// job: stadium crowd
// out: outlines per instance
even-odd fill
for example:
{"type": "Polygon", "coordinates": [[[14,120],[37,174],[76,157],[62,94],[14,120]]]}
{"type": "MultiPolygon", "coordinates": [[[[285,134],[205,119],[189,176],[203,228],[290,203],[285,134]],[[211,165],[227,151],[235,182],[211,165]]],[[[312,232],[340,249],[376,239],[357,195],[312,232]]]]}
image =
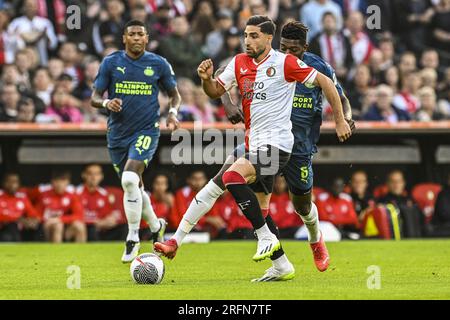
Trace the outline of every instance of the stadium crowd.
{"type": "MultiPolygon", "coordinates": [[[[117,187],[101,187],[103,176],[102,167],[96,163],[85,166],[82,175],[83,184],[77,186],[72,185],[70,172],[55,171],[48,183],[29,188],[21,187],[19,175],[14,173],[5,174],[0,192],[0,241],[49,241],[53,242],[70,241],[122,240],[126,238],[127,226],[122,200],[123,190],[117,187]]],[[[364,171],[354,171],[346,186],[344,178],[336,178],[328,190],[317,187],[313,189],[314,200],[318,208],[320,220],[334,225],[343,238],[351,239],[370,238],[390,239],[395,238],[450,237],[450,217],[448,209],[450,202],[450,174],[446,186],[431,184],[416,185],[408,191],[403,173],[397,169],[388,174],[385,184],[378,186],[369,186],[367,175],[364,171]]],[[[170,177],[161,173],[156,175],[149,184],[152,205],[158,217],[163,218],[168,222],[168,231],[174,231],[181,220],[184,213],[196,194],[208,181],[206,174],[199,169],[190,173],[186,186],[172,192],[170,177]]],[[[194,230],[200,232],[208,232],[213,239],[250,239],[254,238],[252,226],[242,213],[227,191],[219,199],[208,214],[201,219],[194,230]]],[[[286,183],[283,177],[277,176],[268,211],[279,228],[282,238],[301,238],[299,230],[303,223],[295,211],[288,195],[286,183]]],[[[151,239],[151,233],[147,223],[141,221],[141,239],[151,239]]]]}
{"type": "MultiPolygon", "coordinates": [[[[106,114],[89,106],[93,81],[103,57],[123,47],[121,37],[123,25],[131,18],[142,20],[147,24],[151,39],[148,49],[167,58],[176,73],[183,102],[179,113],[181,121],[201,121],[206,122],[227,121],[220,101],[210,101],[200,88],[196,68],[204,57],[212,58],[216,66],[226,63],[229,58],[242,50],[242,34],[246,19],[255,14],[267,14],[277,23],[278,31],[273,44],[276,49],[279,45],[279,32],[283,24],[293,19],[303,21],[309,28],[309,50],[321,56],[334,67],[351,103],[355,119],[392,122],[413,120],[426,121],[449,119],[450,113],[450,52],[450,0],[264,0],[222,0],[218,1],[198,0],[105,0],[101,1],[81,0],[0,0],[0,61],[1,69],[0,122],[105,122],[106,114]],[[75,11],[66,9],[73,5],[80,7],[79,26],[72,26],[75,11]],[[374,12],[366,9],[372,5],[378,6],[380,23],[372,25],[374,12]]],[[[160,97],[162,116],[167,114],[167,99],[162,93],[160,97]]],[[[331,109],[324,103],[324,119],[331,119],[331,109]]]]}

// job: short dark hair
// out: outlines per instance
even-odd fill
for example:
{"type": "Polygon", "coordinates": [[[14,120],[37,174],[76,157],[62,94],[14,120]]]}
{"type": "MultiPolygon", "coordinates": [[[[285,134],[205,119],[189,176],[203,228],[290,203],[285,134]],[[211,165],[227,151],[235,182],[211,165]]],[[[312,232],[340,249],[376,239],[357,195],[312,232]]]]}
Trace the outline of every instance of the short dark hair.
{"type": "Polygon", "coordinates": [[[281,37],[286,39],[295,40],[299,40],[302,44],[306,44],[307,35],[308,31],[309,30],[307,26],[302,23],[298,21],[292,21],[283,26],[281,33],[281,37]]]}
{"type": "Polygon", "coordinates": [[[52,172],[51,176],[51,180],[56,180],[65,179],[70,180],[71,178],[71,174],[69,171],[65,170],[56,170],[52,172]]]}
{"type": "Polygon", "coordinates": [[[260,27],[261,32],[267,34],[274,35],[276,30],[276,26],[274,22],[267,16],[257,15],[250,17],[246,24],[248,26],[250,25],[260,27]]]}
{"type": "Polygon", "coordinates": [[[139,20],[129,20],[125,25],[123,31],[124,35],[126,32],[128,27],[135,26],[139,26],[144,27],[147,33],[148,31],[145,23],[139,20]]]}

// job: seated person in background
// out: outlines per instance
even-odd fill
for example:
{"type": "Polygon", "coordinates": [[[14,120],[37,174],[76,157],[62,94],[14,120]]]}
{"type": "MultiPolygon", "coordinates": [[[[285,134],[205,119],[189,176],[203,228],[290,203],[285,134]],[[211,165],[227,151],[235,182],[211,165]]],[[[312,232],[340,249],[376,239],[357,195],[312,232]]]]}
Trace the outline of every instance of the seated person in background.
{"type": "Polygon", "coordinates": [[[70,172],[62,172],[53,172],[51,180],[51,188],[41,193],[36,208],[43,223],[45,235],[47,240],[56,243],[61,243],[63,239],[68,240],[74,239],[77,242],[86,242],[86,227],[84,223],[84,215],[83,208],[77,196],[73,193],[66,191],[70,181],[70,172]]]}
{"type": "MultiPolygon", "coordinates": [[[[197,193],[199,191],[205,186],[208,180],[205,173],[200,170],[193,170],[190,174],[187,180],[187,186],[178,190],[175,194],[174,207],[173,205],[169,220],[169,228],[172,230],[176,230],[184,214],[197,193]]],[[[224,235],[226,225],[225,223],[219,214],[215,205],[209,212],[209,213],[200,219],[194,230],[201,231],[207,230],[211,231],[212,235],[224,235]]]]}
{"type": "Polygon", "coordinates": [[[400,227],[403,237],[421,237],[424,232],[424,225],[425,223],[424,216],[420,211],[410,196],[406,192],[406,182],[403,173],[399,170],[393,170],[388,175],[386,184],[388,189],[388,193],[377,200],[377,202],[385,204],[392,204],[396,206],[400,213],[400,218],[401,220],[400,227]]]}
{"type": "Polygon", "coordinates": [[[217,201],[215,205],[226,225],[227,237],[229,239],[255,239],[254,232],[252,225],[249,220],[245,217],[240,209],[234,200],[231,194],[226,190],[222,195],[217,201]]]}
{"type": "Polygon", "coordinates": [[[433,228],[432,233],[433,236],[442,237],[450,237],[450,173],[448,176],[447,184],[443,188],[437,197],[435,205],[435,209],[433,217],[431,223],[433,228]]]}
{"type": "Polygon", "coordinates": [[[374,206],[374,201],[368,191],[368,180],[366,172],[362,170],[358,170],[353,173],[351,177],[350,184],[350,196],[352,197],[354,208],[359,218],[361,215],[367,208],[374,206]]]}
{"type": "Polygon", "coordinates": [[[355,233],[359,232],[359,221],[353,205],[352,198],[347,194],[343,192],[345,187],[343,178],[338,177],[333,182],[330,192],[320,194],[316,203],[321,221],[329,221],[340,230],[344,238],[358,238],[355,233]]]}
{"type": "Polygon", "coordinates": [[[109,200],[107,191],[99,186],[103,179],[103,174],[102,167],[97,164],[90,164],[85,167],[82,173],[83,184],[76,189],[76,193],[80,200],[84,210],[84,220],[86,224],[88,241],[95,241],[99,240],[99,232],[106,232],[118,226],[118,222],[121,218],[119,213],[113,211],[109,200]]]}
{"type": "Polygon", "coordinates": [[[20,187],[20,179],[18,174],[14,173],[6,173],[3,180],[2,189],[0,192],[0,242],[3,241],[10,242],[21,241],[21,237],[19,227],[22,218],[27,217],[28,226],[38,227],[37,213],[31,204],[26,194],[18,191],[20,187]]]}
{"type": "Polygon", "coordinates": [[[295,211],[293,205],[290,200],[285,179],[281,176],[277,176],[275,180],[273,192],[270,200],[269,213],[272,217],[276,225],[279,229],[281,239],[282,238],[293,238],[298,229],[303,223],[299,215],[295,211]]]}
{"type": "MultiPolygon", "coordinates": [[[[169,191],[169,181],[168,177],[164,174],[157,174],[153,180],[151,187],[150,200],[151,198],[151,204],[158,218],[162,218],[168,221],[170,216],[171,209],[173,205],[174,199],[173,195],[169,191]]],[[[140,239],[146,240],[150,240],[152,236],[148,223],[142,218],[140,228],[140,239]]]]}
{"type": "Polygon", "coordinates": [[[398,108],[393,105],[393,92],[392,88],[386,85],[382,84],[376,87],[376,103],[371,106],[367,112],[363,115],[362,120],[369,121],[385,121],[389,123],[396,123],[400,121],[409,121],[411,118],[407,111],[402,110],[398,108]]]}

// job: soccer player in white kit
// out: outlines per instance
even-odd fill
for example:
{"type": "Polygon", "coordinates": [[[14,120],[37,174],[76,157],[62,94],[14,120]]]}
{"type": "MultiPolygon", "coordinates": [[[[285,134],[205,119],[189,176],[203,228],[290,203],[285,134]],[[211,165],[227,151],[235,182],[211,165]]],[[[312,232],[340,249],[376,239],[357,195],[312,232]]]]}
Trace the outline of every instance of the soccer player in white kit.
{"type": "MultiPolygon", "coordinates": [[[[246,150],[245,155],[237,159],[223,175],[222,182],[233,196],[242,211],[254,227],[258,240],[257,251],[253,257],[256,262],[271,256],[281,245],[278,239],[270,230],[265,221],[258,201],[263,204],[269,201],[275,175],[288,162],[293,143],[292,125],[290,119],[296,82],[300,82],[307,86],[320,86],[332,106],[342,111],[340,98],[332,80],[308,66],[294,56],[281,53],[270,48],[276,25],[266,16],[253,16],[248,20],[245,32],[246,53],[236,55],[217,79],[212,79],[213,67],[211,60],[204,60],[197,69],[202,82],[203,89],[208,96],[214,99],[219,97],[236,84],[241,92],[246,130],[246,150]],[[259,187],[251,189],[248,184],[259,187]]],[[[156,243],[154,248],[168,257],[173,257],[179,244],[175,237],[162,244],[156,243]]],[[[336,129],[339,138],[346,139],[351,135],[351,129],[345,121],[338,121],[336,129]]],[[[189,226],[179,226],[184,233],[189,232],[189,226]]],[[[199,217],[193,218],[194,222],[198,221],[199,217]]]]}

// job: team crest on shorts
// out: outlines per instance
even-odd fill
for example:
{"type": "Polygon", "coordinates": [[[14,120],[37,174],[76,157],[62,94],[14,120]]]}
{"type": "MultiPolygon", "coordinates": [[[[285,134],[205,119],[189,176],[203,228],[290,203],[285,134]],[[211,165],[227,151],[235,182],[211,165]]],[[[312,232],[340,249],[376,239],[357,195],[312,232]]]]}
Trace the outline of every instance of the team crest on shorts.
{"type": "Polygon", "coordinates": [[[153,71],[152,67],[148,67],[144,70],[144,74],[147,76],[149,76],[149,77],[154,75],[154,69],[153,71]]]}
{"type": "Polygon", "coordinates": [[[273,67],[269,67],[266,72],[266,75],[269,77],[273,77],[276,73],[276,69],[273,67]]]}

